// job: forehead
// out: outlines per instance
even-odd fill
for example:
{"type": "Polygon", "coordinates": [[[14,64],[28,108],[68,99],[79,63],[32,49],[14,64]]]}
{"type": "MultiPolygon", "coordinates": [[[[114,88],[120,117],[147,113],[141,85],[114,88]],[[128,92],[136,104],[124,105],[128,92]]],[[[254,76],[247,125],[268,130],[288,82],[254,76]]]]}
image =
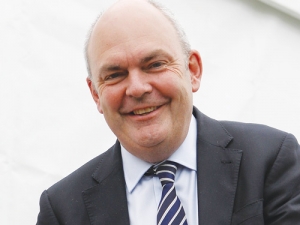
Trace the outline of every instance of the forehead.
{"type": "Polygon", "coordinates": [[[176,31],[168,19],[157,9],[148,3],[138,0],[140,1],[122,1],[104,13],[96,24],[91,36],[88,51],[90,63],[97,62],[101,56],[109,54],[111,56],[116,55],[121,53],[132,54],[136,56],[139,52],[148,51],[152,51],[154,46],[157,50],[162,48],[171,49],[181,49],[178,37],[176,31]]]}

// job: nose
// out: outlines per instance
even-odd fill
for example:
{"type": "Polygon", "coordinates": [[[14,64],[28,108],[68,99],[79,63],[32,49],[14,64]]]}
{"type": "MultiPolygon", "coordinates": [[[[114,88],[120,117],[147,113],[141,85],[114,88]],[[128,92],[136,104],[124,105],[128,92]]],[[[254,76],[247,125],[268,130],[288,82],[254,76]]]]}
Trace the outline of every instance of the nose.
{"type": "Polygon", "coordinates": [[[126,95],[131,97],[138,98],[143,97],[144,94],[149,93],[152,91],[152,87],[150,83],[149,82],[149,75],[140,71],[130,71],[128,77],[128,82],[126,90],[126,95]]]}

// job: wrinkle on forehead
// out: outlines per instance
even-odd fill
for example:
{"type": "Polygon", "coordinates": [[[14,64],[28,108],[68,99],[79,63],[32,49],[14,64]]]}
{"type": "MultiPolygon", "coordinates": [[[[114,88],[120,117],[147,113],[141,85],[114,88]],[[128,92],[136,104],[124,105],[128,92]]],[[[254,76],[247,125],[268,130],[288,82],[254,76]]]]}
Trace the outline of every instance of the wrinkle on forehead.
{"type": "MultiPolygon", "coordinates": [[[[169,54],[162,49],[154,49],[153,51],[147,52],[147,54],[140,56],[142,57],[136,58],[137,64],[141,66],[142,65],[147,63],[152,60],[156,58],[164,59],[168,61],[169,63],[172,62],[178,61],[178,59],[173,58],[172,55],[169,54]]],[[[112,59],[108,59],[107,62],[103,62],[103,64],[101,64],[99,71],[102,72],[113,71],[123,69],[125,68],[122,68],[128,66],[128,63],[120,63],[122,60],[120,60],[121,58],[116,58],[112,57],[112,59]]],[[[122,57],[123,60],[124,58],[125,57],[122,57]]]]}

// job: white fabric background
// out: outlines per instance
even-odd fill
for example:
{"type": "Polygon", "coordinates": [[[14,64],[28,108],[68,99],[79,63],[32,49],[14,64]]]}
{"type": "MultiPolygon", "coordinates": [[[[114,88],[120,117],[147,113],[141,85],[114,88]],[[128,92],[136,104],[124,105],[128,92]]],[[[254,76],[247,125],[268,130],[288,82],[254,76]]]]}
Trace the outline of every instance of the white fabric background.
{"type": "MultiPolygon", "coordinates": [[[[115,138],[102,117],[97,111],[85,81],[86,74],[83,50],[86,34],[91,24],[99,13],[113,2],[109,0],[12,0],[8,1],[0,0],[0,180],[0,225],[35,224],[39,208],[38,201],[42,191],[109,147],[114,143],[115,138]]],[[[248,0],[161,0],[163,4],[170,8],[185,29],[193,48],[198,49],[203,59],[204,71],[200,91],[194,95],[194,104],[202,111],[213,118],[266,124],[293,133],[300,139],[300,89],[300,21],[282,13],[258,1],[248,0]]]]}

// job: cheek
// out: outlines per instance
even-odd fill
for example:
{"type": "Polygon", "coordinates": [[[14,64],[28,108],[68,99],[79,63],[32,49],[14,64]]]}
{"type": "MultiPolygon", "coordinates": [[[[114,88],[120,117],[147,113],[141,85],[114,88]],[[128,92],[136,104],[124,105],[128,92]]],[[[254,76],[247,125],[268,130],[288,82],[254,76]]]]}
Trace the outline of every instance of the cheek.
{"type": "Polygon", "coordinates": [[[123,96],[122,91],[115,87],[107,86],[101,90],[100,97],[100,102],[103,112],[104,113],[108,112],[109,113],[114,110],[118,110],[121,104],[122,98],[123,96]]]}
{"type": "Polygon", "coordinates": [[[189,95],[188,92],[191,91],[191,86],[187,78],[183,77],[186,74],[175,74],[173,73],[167,76],[162,76],[157,80],[156,85],[157,89],[164,95],[173,98],[180,99],[184,98],[189,95]]]}

